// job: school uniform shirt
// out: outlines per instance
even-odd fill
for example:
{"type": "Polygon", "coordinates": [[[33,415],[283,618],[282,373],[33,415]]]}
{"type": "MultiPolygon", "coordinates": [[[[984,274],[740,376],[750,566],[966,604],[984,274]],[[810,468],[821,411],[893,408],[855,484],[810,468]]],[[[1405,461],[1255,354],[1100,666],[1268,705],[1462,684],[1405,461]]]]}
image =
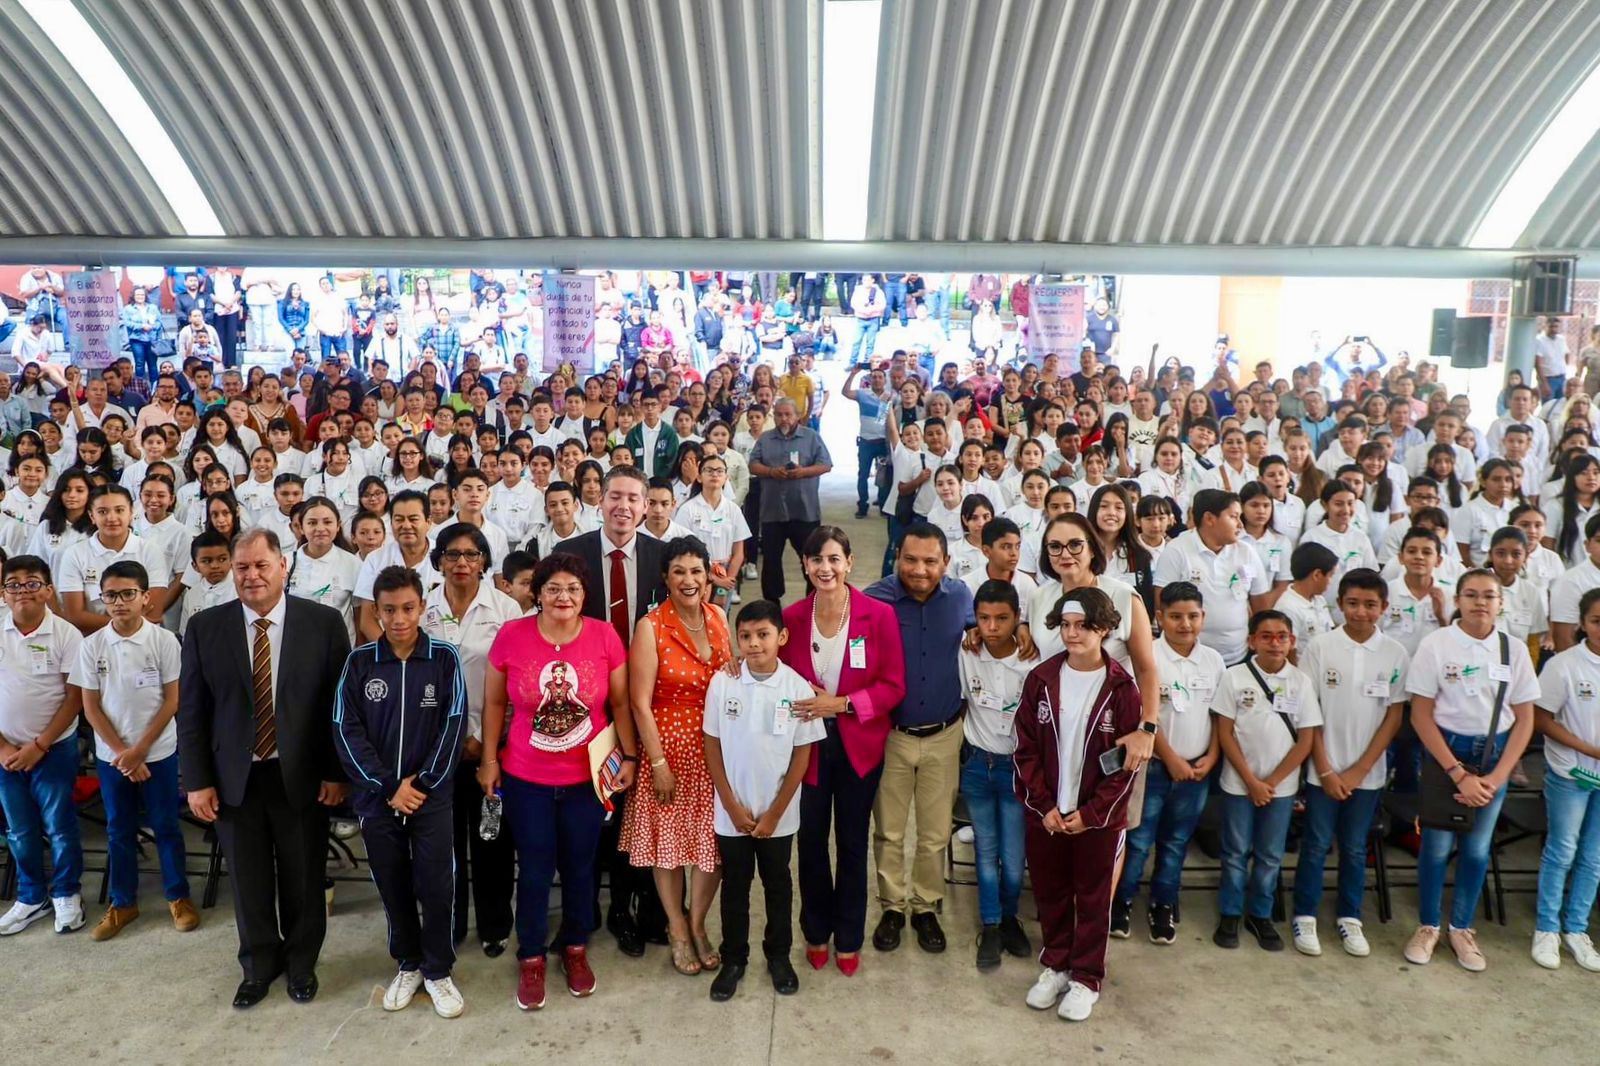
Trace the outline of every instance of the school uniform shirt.
{"type": "Polygon", "coordinates": [[[1451,525],[1453,537],[1458,545],[1466,545],[1474,566],[1486,566],[1492,535],[1500,529],[1510,525],[1510,514],[1516,503],[1515,499],[1510,497],[1501,505],[1494,505],[1481,495],[1473,498],[1453,516],[1451,525]]]}
{"type": "MultiPolygon", "coordinates": [[[[251,528],[259,528],[272,530],[278,538],[280,549],[286,551],[293,550],[296,540],[292,530],[290,516],[284,515],[277,506],[258,516],[251,524],[251,528]]],[[[187,558],[187,547],[185,547],[185,558],[187,558]]]]}
{"type": "Polygon", "coordinates": [[[483,581],[466,611],[459,617],[453,614],[442,583],[431,590],[425,600],[421,626],[430,637],[453,645],[457,650],[466,686],[469,736],[481,742],[486,670],[489,651],[502,625],[523,616],[515,600],[496,589],[491,581],[483,581]]]}
{"type": "Polygon", "coordinates": [[[1361,568],[1379,569],[1371,539],[1352,522],[1342,534],[1324,524],[1311,527],[1304,534],[1301,543],[1320,543],[1332,550],[1338,559],[1338,565],[1324,596],[1328,605],[1336,611],[1337,591],[1340,579],[1352,569],[1361,568]]]}
{"type": "Polygon", "coordinates": [[[281,452],[275,452],[275,474],[293,474],[304,477],[311,472],[308,468],[308,454],[292,446],[281,452]]]}
{"type": "MultiPolygon", "coordinates": [[[[1559,544],[1564,526],[1564,506],[1558,489],[1553,493],[1541,493],[1542,503],[1541,508],[1546,524],[1546,535],[1559,544]]],[[[1578,533],[1567,556],[1567,562],[1580,565],[1587,557],[1584,534],[1589,520],[1595,515],[1600,513],[1600,497],[1596,497],[1595,504],[1588,508],[1578,507],[1575,523],[1578,529],[1578,533]]]]}
{"type": "MultiPolygon", "coordinates": [[[[1016,590],[1019,602],[1019,624],[1030,624],[1032,601],[1038,590],[1038,582],[1019,567],[1013,573],[1009,582],[1016,590]]],[[[961,579],[975,595],[983,584],[989,580],[987,559],[983,558],[981,565],[967,573],[961,579]]]]}
{"type": "Polygon", "coordinates": [[[1071,814],[1078,809],[1083,775],[1089,719],[1106,681],[1107,671],[1104,666],[1092,671],[1078,671],[1063,660],[1060,670],[1061,687],[1057,726],[1057,746],[1058,774],[1056,786],[1056,803],[1061,815],[1071,814]]]}
{"type": "Polygon", "coordinates": [[[9,489],[0,503],[0,549],[4,550],[7,558],[23,554],[39,523],[44,508],[48,502],[49,494],[42,490],[31,497],[16,489],[9,489]]]}
{"type": "MultiPolygon", "coordinates": [[[[66,679],[77,662],[83,638],[78,629],[47,609],[39,627],[27,635],[21,633],[10,610],[0,614],[0,734],[17,745],[25,745],[45,730],[64,700],[66,679]]],[[[56,743],[76,743],[76,729],[70,724],[56,743]]]]}
{"type": "Polygon", "coordinates": [[[230,574],[215,584],[208,583],[192,570],[185,582],[184,593],[180,600],[180,612],[177,633],[185,635],[190,619],[200,611],[237,600],[236,586],[230,574]]]}
{"type": "MultiPolygon", "coordinates": [[[[391,496],[395,495],[403,491],[416,491],[426,495],[434,484],[443,483],[440,479],[420,476],[408,480],[402,476],[384,475],[382,469],[369,472],[377,476],[383,476],[385,485],[391,496]]],[[[353,456],[352,465],[356,461],[353,456]]]]}
{"type": "MultiPolygon", "coordinates": [[[[1341,772],[1359,761],[1382,723],[1390,705],[1405,701],[1404,681],[1411,659],[1402,644],[1377,630],[1366,642],[1358,642],[1342,627],[1315,637],[1300,654],[1300,670],[1310,679],[1318,698],[1322,720],[1323,744],[1334,772],[1341,772]]],[[[1382,789],[1387,781],[1387,753],[1382,753],[1357,788],[1382,789]]],[[[1312,760],[1307,759],[1305,781],[1320,788],[1321,783],[1312,760]]]]}
{"type": "MultiPolygon", "coordinates": [[[[488,542],[491,554],[491,568],[498,568],[509,553],[512,542],[504,529],[486,518],[478,528],[488,542]]],[[[453,515],[442,524],[433,526],[429,529],[428,539],[432,545],[436,545],[439,534],[448,526],[463,521],[458,515],[453,515]]]]}
{"type": "Polygon", "coordinates": [[[289,576],[286,587],[289,594],[313,601],[339,611],[343,617],[352,640],[355,633],[353,598],[361,561],[355,554],[335,546],[319,559],[311,557],[303,546],[288,553],[289,576]]]}
{"type": "Polygon", "coordinates": [[[71,525],[65,526],[61,533],[51,533],[46,525],[41,523],[34,529],[27,546],[26,553],[40,557],[50,566],[53,574],[59,560],[66,550],[93,535],[92,529],[88,532],[79,531],[71,525]]]}
{"type": "Polygon", "coordinates": [[[1403,576],[1386,577],[1388,588],[1388,603],[1379,624],[1380,631],[1399,642],[1409,655],[1414,657],[1421,641],[1444,625],[1453,609],[1454,586],[1439,579],[1436,571],[1435,582],[1440,588],[1446,616],[1442,619],[1435,613],[1431,597],[1425,593],[1420,598],[1412,595],[1406,584],[1403,576]]]}
{"type": "Polygon", "coordinates": [[[703,542],[713,563],[727,563],[731,558],[734,547],[751,537],[752,533],[742,511],[725,491],[718,504],[713,506],[700,494],[681,503],[673,519],[703,542]]]}
{"type": "Polygon", "coordinates": [[[352,468],[360,468],[365,476],[383,476],[390,465],[392,458],[381,441],[376,439],[370,445],[362,446],[352,441],[350,448],[352,468]]]}
{"type": "MultiPolygon", "coordinates": [[[[1102,643],[1102,650],[1131,675],[1133,665],[1126,645],[1132,629],[1133,603],[1139,594],[1131,583],[1101,575],[1095,579],[1095,587],[1109,597],[1120,619],[1116,628],[1106,635],[1102,643]]],[[[1032,636],[1039,651],[1038,664],[1065,650],[1059,629],[1048,629],[1044,624],[1062,594],[1059,581],[1051,579],[1039,583],[1028,608],[1032,636]]]]}
{"type": "Polygon", "coordinates": [[[1210,471],[1197,471],[1193,489],[1213,488],[1234,493],[1238,493],[1245,485],[1258,479],[1258,470],[1247,462],[1236,468],[1230,466],[1225,459],[1219,459],[1210,471]]]}
{"type": "Polygon", "coordinates": [[[1356,458],[1345,451],[1343,445],[1335,438],[1323,452],[1317,462],[1318,469],[1329,479],[1336,477],[1337,470],[1347,465],[1358,465],[1356,458]]]}
{"type": "Polygon", "coordinates": [[[926,515],[927,520],[945,534],[947,542],[952,543],[961,539],[965,535],[962,526],[960,501],[953,507],[947,507],[943,500],[936,498],[934,503],[926,515]]]}
{"type": "MultiPolygon", "coordinates": [[[[1306,503],[1293,493],[1287,493],[1283,501],[1274,500],[1274,515],[1272,524],[1276,531],[1281,534],[1292,548],[1299,543],[1305,526],[1307,511],[1306,503]]],[[[1287,576],[1287,565],[1284,572],[1287,576]]]]}
{"type": "Polygon", "coordinates": [[[1202,593],[1207,617],[1201,641],[1221,654],[1225,662],[1236,662],[1244,657],[1250,610],[1249,597],[1266,593],[1271,589],[1271,580],[1250,545],[1237,541],[1215,552],[1205,545],[1196,530],[1191,529],[1171,540],[1153,570],[1153,583],[1158,588],[1180,581],[1194,582],[1202,593]]]}
{"type": "Polygon", "coordinates": [[[1326,601],[1320,597],[1314,600],[1309,600],[1303,596],[1291,585],[1283,591],[1275,605],[1275,609],[1285,614],[1291,622],[1297,648],[1302,652],[1313,639],[1334,629],[1335,623],[1326,601]]]}
{"type": "Polygon", "coordinates": [[[430,430],[422,439],[424,454],[437,466],[441,466],[448,460],[449,448],[449,442],[453,434],[438,434],[430,430]]]}
{"type": "Polygon", "coordinates": [[[987,567],[987,560],[980,548],[963,539],[950,541],[948,547],[949,559],[948,574],[964,582],[970,575],[984,571],[987,567]]]}
{"type": "Polygon", "coordinates": [[[916,492],[913,504],[913,511],[919,515],[929,515],[941,505],[934,486],[935,479],[932,475],[939,467],[953,462],[956,454],[953,448],[942,454],[936,454],[925,448],[920,453],[922,465],[910,466],[904,477],[898,465],[894,473],[896,485],[913,479],[924,469],[930,470],[930,476],[916,492]]]}
{"type": "MultiPolygon", "coordinates": [[[[164,685],[178,681],[181,667],[181,646],[177,636],[144,620],[132,636],[120,636],[110,624],[84,638],[67,680],[85,690],[100,692],[101,710],[127,746],[141,739],[162,707],[164,685]]],[[[176,718],[170,719],[151,747],[146,762],[158,762],[176,753],[176,718]]],[[[116,754],[97,732],[94,739],[97,759],[110,763],[116,754]]]]}
{"type": "MultiPolygon", "coordinates": [[[[1403,546],[1405,534],[1412,528],[1413,524],[1409,516],[1399,521],[1391,523],[1386,527],[1376,549],[1378,559],[1385,563],[1397,558],[1403,546]]],[[[1447,530],[1441,540],[1442,553],[1459,558],[1459,553],[1449,551],[1455,542],[1452,534],[1447,530]]]]}
{"type": "Polygon", "coordinates": [[[1004,516],[1018,525],[1021,540],[1018,571],[1037,575],[1039,543],[1046,524],[1044,510],[1030,507],[1025,503],[1018,503],[1004,511],[1004,516]]]}
{"type": "Polygon", "coordinates": [[[1087,514],[1094,493],[1103,486],[1115,483],[1109,479],[1103,480],[1097,484],[1091,484],[1085,479],[1079,479],[1068,486],[1074,495],[1076,503],[1076,512],[1083,514],[1087,514]]]}
{"type": "Polygon", "coordinates": [[[1227,666],[1217,651],[1197,641],[1187,656],[1179,654],[1163,636],[1154,642],[1156,666],[1160,679],[1160,728],[1168,743],[1179,756],[1192,761],[1206,753],[1211,739],[1210,709],[1227,666]]]}
{"type": "Polygon", "coordinates": [[[1439,728],[1457,734],[1476,737],[1487,735],[1497,690],[1502,679],[1508,680],[1507,689],[1498,729],[1502,734],[1511,728],[1515,717],[1509,712],[1513,703],[1537,701],[1541,691],[1525,643],[1509,639],[1509,671],[1501,665],[1500,633],[1494,630],[1482,641],[1467,634],[1457,623],[1426,636],[1415,653],[1406,683],[1408,693],[1435,699],[1434,718],[1439,728]]]}
{"type": "MultiPolygon", "coordinates": [[[[1365,535],[1369,535],[1373,524],[1373,518],[1364,500],[1356,499],[1350,522],[1351,527],[1359,530],[1365,535]]],[[[1306,508],[1305,528],[1314,528],[1325,523],[1326,515],[1324,505],[1319,501],[1313,502],[1306,508]]]]}
{"type": "Polygon", "coordinates": [[[353,459],[343,475],[334,475],[322,470],[307,478],[304,485],[304,497],[325,496],[339,509],[342,526],[349,527],[359,508],[359,484],[361,476],[353,459]]]}
{"type": "Polygon", "coordinates": [[[1513,639],[1524,642],[1532,635],[1544,634],[1548,629],[1548,614],[1545,595],[1532,581],[1519,577],[1509,586],[1502,586],[1497,627],[1505,630],[1513,639]]]}
{"type": "Polygon", "coordinates": [[[1551,585],[1549,593],[1549,619],[1550,623],[1580,624],[1579,606],[1583,593],[1600,586],[1600,571],[1591,560],[1585,558],[1583,562],[1566,571],[1551,585]]]}
{"type": "Polygon", "coordinates": [[[1158,468],[1152,467],[1140,473],[1136,479],[1143,495],[1156,495],[1172,499],[1183,512],[1187,513],[1192,493],[1192,486],[1188,478],[1182,470],[1174,474],[1168,474],[1158,468]]]}
{"type": "Polygon", "coordinates": [[[235,488],[234,493],[240,505],[245,523],[254,523],[261,514],[277,508],[273,481],[261,482],[252,477],[235,488]]]}
{"type": "Polygon", "coordinates": [[[159,545],[146,542],[130,531],[122,548],[114,549],[103,544],[98,535],[86,538],[64,551],[52,569],[56,590],[63,595],[73,592],[83,592],[87,608],[98,615],[106,613],[100,594],[100,578],[111,564],[124,560],[142,563],[147,572],[151,590],[164,589],[172,583],[173,573],[168,567],[166,556],[159,545]]]}
{"type": "MultiPolygon", "coordinates": [[[[377,574],[388,566],[407,566],[400,544],[391,539],[370,554],[362,563],[356,579],[354,597],[361,600],[373,601],[372,590],[377,574]]],[[[431,549],[414,568],[421,580],[425,596],[443,582],[442,577],[432,564],[430,559],[431,549]]]]}
{"type": "MultiPolygon", "coordinates": [[[[1536,700],[1537,705],[1547,711],[1565,728],[1587,744],[1600,746],[1600,657],[1590,650],[1586,640],[1550,658],[1539,677],[1540,694],[1536,700]]],[[[1581,768],[1588,774],[1600,775],[1600,761],[1581,754],[1547,736],[1543,744],[1547,768],[1558,777],[1571,780],[1573,770],[1581,768]]]]}
{"type": "Polygon", "coordinates": [[[1294,547],[1294,542],[1280,532],[1268,529],[1258,538],[1241,530],[1239,537],[1240,542],[1247,543],[1253,548],[1262,567],[1267,573],[1270,582],[1277,583],[1291,580],[1290,560],[1294,547]]]}
{"type": "MultiPolygon", "coordinates": [[[[1256,680],[1248,664],[1234,665],[1224,672],[1212,708],[1214,713],[1233,720],[1236,739],[1254,776],[1264,779],[1275,770],[1297,742],[1288,725],[1292,724],[1296,730],[1320,726],[1323,721],[1316,691],[1305,673],[1286,662],[1282,670],[1274,674],[1257,667],[1268,687],[1265,691],[1256,680]]],[[[1227,794],[1242,796],[1249,794],[1242,778],[1230,761],[1223,759],[1221,786],[1227,794]]],[[[1276,798],[1293,797],[1299,790],[1299,773],[1287,775],[1273,790],[1276,798]]]]}
{"type": "MultiPolygon", "coordinates": [[[[707,689],[702,720],[704,734],[718,738],[724,768],[732,793],[758,819],[772,807],[789,768],[795,748],[823,740],[827,730],[822,719],[801,720],[792,705],[814,695],[811,687],[789,665],[780,662],[773,674],[758,679],[745,664],[736,679],[718,670],[707,689]]],[[[797,794],[780,815],[773,836],[791,836],[799,830],[800,816],[797,794]]],[[[714,833],[723,836],[742,836],[724,807],[720,793],[714,796],[714,833]]]]}
{"type": "Polygon", "coordinates": [[[961,480],[961,500],[973,495],[982,495],[990,502],[993,513],[998,514],[1010,505],[1012,499],[1000,482],[981,474],[975,481],[961,480]]]}
{"type": "Polygon", "coordinates": [[[501,481],[491,489],[489,501],[484,510],[485,517],[502,528],[513,543],[522,543],[530,537],[535,529],[545,523],[544,494],[524,479],[511,488],[501,481]]]}
{"type": "Polygon", "coordinates": [[[1566,565],[1556,552],[1540,545],[1532,548],[1523,567],[1522,577],[1532,582],[1540,591],[1547,605],[1549,601],[1549,593],[1554,581],[1566,571],[1566,565]]]}
{"type": "MultiPolygon", "coordinates": [[[[1465,485],[1475,482],[1478,463],[1474,454],[1460,445],[1451,444],[1455,459],[1454,472],[1457,479],[1465,485]]],[[[1426,471],[1428,454],[1436,443],[1440,443],[1431,436],[1424,444],[1408,449],[1404,465],[1409,478],[1420,476],[1426,471]]]]}
{"type": "Polygon", "coordinates": [[[1016,750],[1015,718],[1023,684],[1035,662],[1022,662],[1018,650],[1003,658],[997,658],[981,644],[978,652],[960,651],[960,674],[967,707],[963,722],[964,737],[973,747],[992,754],[1009,755],[1016,750]]]}

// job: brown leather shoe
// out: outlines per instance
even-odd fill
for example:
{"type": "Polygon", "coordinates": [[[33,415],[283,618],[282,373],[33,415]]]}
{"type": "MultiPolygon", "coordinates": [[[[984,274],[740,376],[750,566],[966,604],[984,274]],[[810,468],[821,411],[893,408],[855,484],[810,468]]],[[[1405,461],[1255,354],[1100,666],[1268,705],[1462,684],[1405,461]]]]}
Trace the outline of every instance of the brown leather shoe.
{"type": "Polygon", "coordinates": [[[189,897],[169,902],[169,908],[175,928],[182,933],[192,931],[200,926],[200,916],[189,897]]]}
{"type": "Polygon", "coordinates": [[[110,906],[91,932],[91,939],[95,941],[106,941],[118,935],[123,928],[135,920],[139,915],[138,907],[122,907],[110,906]]]}

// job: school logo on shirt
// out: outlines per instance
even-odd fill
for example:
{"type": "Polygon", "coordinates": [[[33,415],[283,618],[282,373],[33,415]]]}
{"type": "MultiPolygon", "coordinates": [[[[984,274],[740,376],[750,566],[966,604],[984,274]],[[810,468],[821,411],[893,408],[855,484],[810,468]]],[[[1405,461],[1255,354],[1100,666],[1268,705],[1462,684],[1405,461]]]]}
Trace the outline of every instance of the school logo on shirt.
{"type": "Polygon", "coordinates": [[[386,682],[380,678],[373,678],[367,682],[364,688],[364,694],[369,701],[378,702],[386,698],[389,690],[386,682]]]}
{"type": "Polygon", "coordinates": [[[436,707],[437,703],[435,686],[431,683],[425,685],[422,698],[420,702],[420,707],[436,707]]]}
{"type": "Polygon", "coordinates": [[[728,697],[725,702],[724,712],[724,716],[730,720],[737,720],[742,710],[741,701],[736,697],[728,697]]]}
{"type": "Polygon", "coordinates": [[[1189,569],[1189,580],[1193,583],[1199,583],[1203,581],[1203,575],[1201,569],[1197,567],[1194,567],[1189,569]]]}
{"type": "Polygon", "coordinates": [[[1051,709],[1047,701],[1041,701],[1037,706],[1036,713],[1037,721],[1042,724],[1049,722],[1051,717],[1051,709]]]}
{"type": "Polygon", "coordinates": [[[107,659],[103,658],[96,659],[95,670],[97,676],[104,677],[109,673],[109,665],[107,659]]]}
{"type": "Polygon", "coordinates": [[[1323,681],[1324,687],[1331,690],[1339,687],[1342,681],[1342,675],[1336,668],[1325,668],[1323,681]]]}
{"type": "Polygon", "coordinates": [[[1442,670],[1442,679],[1449,682],[1460,682],[1462,675],[1461,665],[1456,663],[1445,663],[1442,670]]]}
{"type": "Polygon", "coordinates": [[[1159,687],[1159,693],[1158,697],[1159,701],[1171,701],[1172,686],[1162,683],[1159,687]]]}
{"type": "Polygon", "coordinates": [[[1585,680],[1576,681],[1575,689],[1577,698],[1586,701],[1592,701],[1595,697],[1595,688],[1592,682],[1585,680]]]}
{"type": "Polygon", "coordinates": [[[1257,694],[1255,689],[1251,688],[1246,688],[1241,691],[1239,697],[1240,707],[1245,710],[1253,709],[1257,701],[1257,694]]]}

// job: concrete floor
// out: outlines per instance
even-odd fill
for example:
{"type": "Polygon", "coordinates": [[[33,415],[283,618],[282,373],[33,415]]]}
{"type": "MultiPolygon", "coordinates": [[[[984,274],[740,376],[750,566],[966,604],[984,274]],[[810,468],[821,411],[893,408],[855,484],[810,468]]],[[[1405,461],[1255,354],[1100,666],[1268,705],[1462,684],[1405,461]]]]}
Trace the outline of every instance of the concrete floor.
{"type": "MultiPolygon", "coordinates": [[[[1491,968],[1479,976],[1460,971],[1445,948],[1430,968],[1409,967],[1399,954],[1415,919],[1414,890],[1397,889],[1395,921],[1382,926],[1368,903],[1372,957],[1358,961],[1339,952],[1330,919],[1324,920],[1324,958],[1264,954],[1250,943],[1233,953],[1212,947],[1214,892],[1186,891],[1179,943],[1159,949],[1141,938],[1112,942],[1106,991],[1089,1024],[1071,1025],[1022,1005],[1037,964],[1012,958],[991,975],[974,969],[975,888],[952,887],[943,917],[951,948],[941,957],[923,954],[910,938],[893,956],[868,950],[857,978],[802,967],[800,995],[779,998],[758,968],[730,1004],[708,1002],[709,977],[686,978],[672,972],[665,948],[652,948],[643,960],[626,959],[602,933],[592,949],[600,990],[585,1002],[566,997],[555,974],[545,1010],[526,1016],[513,1006],[515,970],[510,957],[490,961],[469,941],[456,971],[468,1012],[453,1023],[437,1019],[422,996],[403,1014],[387,1015],[378,1004],[391,971],[381,908],[370,885],[341,882],[319,971],[322,993],[310,1006],[292,1005],[279,982],[267,1002],[245,1014],[228,1007],[239,974],[228,891],[194,934],[177,934],[167,922],[153,870],[143,881],[146,915],[111,943],[94,944],[86,932],[56,937],[45,923],[0,943],[1,1061],[227,1063],[527,1062],[532,1055],[580,1063],[792,1063],[837,1062],[992,1063],[1090,1055],[1103,1062],[1400,1062],[1486,1060],[1584,1061],[1593,1054],[1592,1017],[1600,980],[1567,961],[1556,974],[1539,969],[1528,959],[1533,897],[1514,893],[1508,927],[1483,922],[1480,933],[1491,968]]],[[[838,471],[825,486],[828,514],[853,532],[860,585],[875,579],[883,542],[882,520],[853,523],[853,415],[841,403],[826,421],[838,471]]],[[[1538,862],[1533,845],[1523,845],[1513,864],[1527,869],[1538,862]]],[[[1024,922],[1037,943],[1032,899],[1024,894],[1024,922]]],[[[92,901],[100,875],[89,874],[84,889],[92,901]]],[[[86,908],[93,924],[101,909],[91,901],[86,908]]],[[[791,565],[791,596],[801,587],[791,565]]]]}

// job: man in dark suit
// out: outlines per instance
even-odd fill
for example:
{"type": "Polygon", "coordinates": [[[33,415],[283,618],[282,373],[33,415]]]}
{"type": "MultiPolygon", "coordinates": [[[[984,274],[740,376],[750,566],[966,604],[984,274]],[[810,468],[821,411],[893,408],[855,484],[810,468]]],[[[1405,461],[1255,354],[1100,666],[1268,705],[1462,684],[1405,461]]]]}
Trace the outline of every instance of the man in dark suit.
{"type": "Polygon", "coordinates": [[[181,773],[191,811],[202,821],[215,824],[230,871],[244,977],[232,1003],[244,1009],[259,1003],[278,974],[286,972],[291,1000],[308,1003],[318,991],[315,967],[327,928],[323,892],[329,807],[342,802],[349,788],[333,745],[332,713],[337,686],[351,647],[340,612],[307,600],[286,596],[287,566],[275,533],[258,528],[243,533],[234,547],[233,572],[239,601],[202,611],[191,620],[183,647],[178,728],[181,773]]]}
{"type": "MultiPolygon", "coordinates": [[[[637,466],[615,466],[603,478],[602,528],[556,544],[553,551],[573,554],[583,561],[587,573],[583,615],[613,624],[625,647],[629,645],[634,627],[650,607],[666,598],[662,574],[663,544],[640,530],[646,511],[647,478],[637,466]]],[[[618,794],[613,801],[617,810],[604,827],[597,853],[595,914],[599,915],[598,892],[602,872],[608,872],[612,895],[605,922],[625,953],[635,957],[643,955],[646,941],[666,944],[666,920],[650,869],[635,867],[617,846],[626,794],[618,794]]],[[[632,713],[630,708],[613,708],[613,714],[632,713]]]]}

